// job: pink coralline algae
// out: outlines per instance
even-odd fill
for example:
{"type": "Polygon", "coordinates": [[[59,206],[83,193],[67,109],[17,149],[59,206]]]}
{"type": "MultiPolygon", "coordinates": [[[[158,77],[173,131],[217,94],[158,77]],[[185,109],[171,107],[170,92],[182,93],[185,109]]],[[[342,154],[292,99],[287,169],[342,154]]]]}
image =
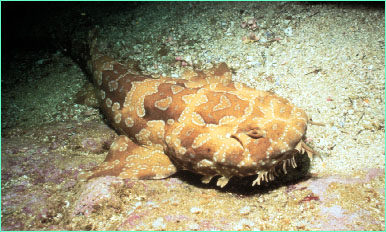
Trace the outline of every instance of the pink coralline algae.
{"type": "Polygon", "coordinates": [[[92,180],[86,184],[81,192],[80,196],[76,202],[74,207],[73,216],[82,214],[87,216],[88,215],[95,211],[96,208],[106,204],[110,205],[117,206],[121,203],[119,196],[116,195],[117,190],[123,185],[124,185],[124,181],[117,177],[109,176],[98,178],[92,180]]]}
{"type": "Polygon", "coordinates": [[[93,153],[101,153],[105,151],[106,147],[109,147],[108,141],[105,140],[107,139],[101,138],[86,138],[82,140],[81,144],[83,149],[84,149],[93,153]]]}
{"type": "Polygon", "coordinates": [[[146,217],[149,213],[149,212],[150,211],[146,210],[142,212],[134,212],[130,214],[127,218],[117,229],[120,230],[133,230],[136,225],[140,224],[141,220],[146,217]]]}
{"type": "MultiPolygon", "coordinates": [[[[80,170],[93,167],[97,164],[96,160],[90,159],[81,162],[80,156],[73,156],[80,153],[95,154],[108,148],[115,134],[107,125],[94,122],[79,123],[72,121],[64,123],[54,123],[26,130],[10,129],[2,131],[2,152],[1,156],[2,168],[1,178],[2,182],[2,194],[1,198],[2,216],[2,230],[64,230],[62,217],[75,206],[72,199],[80,170]],[[21,133],[25,137],[19,137],[21,133]]],[[[113,178],[107,178],[106,182],[111,183],[99,186],[95,191],[102,189],[109,191],[114,185],[113,178]]],[[[79,215],[90,206],[94,202],[87,202],[87,198],[83,198],[83,203],[90,204],[83,207],[78,206],[79,215]]],[[[98,200],[98,194],[88,195],[98,200]]],[[[115,195],[111,194],[114,200],[115,195]]]]}

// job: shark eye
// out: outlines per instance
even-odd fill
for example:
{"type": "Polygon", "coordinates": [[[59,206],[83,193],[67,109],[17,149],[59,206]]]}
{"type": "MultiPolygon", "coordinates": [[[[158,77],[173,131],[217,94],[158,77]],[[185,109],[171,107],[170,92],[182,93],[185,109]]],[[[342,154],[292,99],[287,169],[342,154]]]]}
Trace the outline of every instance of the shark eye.
{"type": "Polygon", "coordinates": [[[246,134],[250,137],[254,139],[257,139],[265,137],[265,135],[263,131],[258,128],[252,128],[254,129],[250,129],[249,132],[248,130],[246,134]]]}

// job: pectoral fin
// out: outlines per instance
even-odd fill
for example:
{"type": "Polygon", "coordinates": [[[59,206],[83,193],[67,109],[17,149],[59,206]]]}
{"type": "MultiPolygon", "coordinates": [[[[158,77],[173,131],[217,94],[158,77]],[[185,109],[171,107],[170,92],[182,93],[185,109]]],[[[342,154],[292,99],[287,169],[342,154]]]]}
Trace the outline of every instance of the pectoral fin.
{"type": "Polygon", "coordinates": [[[111,146],[108,154],[104,162],[99,166],[80,175],[80,179],[86,180],[101,176],[117,176],[126,179],[158,179],[165,178],[175,173],[177,170],[176,168],[169,158],[163,151],[141,146],[131,141],[127,136],[121,135],[114,142],[111,146]]]}

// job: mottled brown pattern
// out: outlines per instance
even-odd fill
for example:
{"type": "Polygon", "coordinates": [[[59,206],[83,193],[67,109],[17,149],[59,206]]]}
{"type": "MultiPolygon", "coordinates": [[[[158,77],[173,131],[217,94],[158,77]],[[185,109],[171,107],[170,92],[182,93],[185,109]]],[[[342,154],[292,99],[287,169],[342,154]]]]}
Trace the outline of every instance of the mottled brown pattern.
{"type": "Polygon", "coordinates": [[[201,181],[208,183],[213,176],[221,176],[216,185],[224,187],[232,176],[245,176],[259,174],[253,184],[259,184],[263,181],[274,180],[276,166],[283,167],[284,172],[287,165],[297,166],[293,158],[296,153],[305,151],[302,140],[305,134],[308,120],[304,111],[294,106],[287,100],[268,92],[256,90],[239,83],[232,83],[230,69],[223,63],[205,71],[186,71],[181,79],[163,78],[154,80],[149,76],[141,76],[129,70],[123,65],[100,53],[96,46],[95,37],[90,43],[91,57],[90,66],[98,93],[101,109],[112,126],[121,134],[111,147],[104,163],[83,175],[85,179],[108,175],[118,176],[122,178],[143,179],[151,179],[164,178],[173,174],[179,169],[185,169],[205,175],[201,181]]]}

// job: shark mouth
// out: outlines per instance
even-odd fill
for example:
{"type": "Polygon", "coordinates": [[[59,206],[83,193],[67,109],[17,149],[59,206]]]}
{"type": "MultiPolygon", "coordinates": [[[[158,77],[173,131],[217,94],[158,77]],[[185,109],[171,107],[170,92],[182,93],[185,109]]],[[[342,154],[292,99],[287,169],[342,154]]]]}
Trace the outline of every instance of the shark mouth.
{"type": "MultiPolygon", "coordinates": [[[[311,160],[316,153],[316,152],[301,140],[297,145],[294,150],[291,151],[290,157],[279,162],[274,166],[267,170],[262,170],[257,172],[257,178],[252,182],[252,186],[259,185],[264,181],[269,182],[275,180],[275,177],[279,176],[280,164],[281,165],[283,173],[287,175],[287,167],[291,166],[292,168],[296,168],[297,166],[295,159],[295,154],[302,154],[306,153],[311,160]]],[[[216,185],[222,188],[227,185],[232,176],[221,176],[217,181],[216,185]]],[[[212,178],[219,175],[205,175],[201,178],[202,183],[208,184],[212,178]]],[[[242,142],[235,136],[230,136],[235,139],[242,145],[242,142]]]]}

